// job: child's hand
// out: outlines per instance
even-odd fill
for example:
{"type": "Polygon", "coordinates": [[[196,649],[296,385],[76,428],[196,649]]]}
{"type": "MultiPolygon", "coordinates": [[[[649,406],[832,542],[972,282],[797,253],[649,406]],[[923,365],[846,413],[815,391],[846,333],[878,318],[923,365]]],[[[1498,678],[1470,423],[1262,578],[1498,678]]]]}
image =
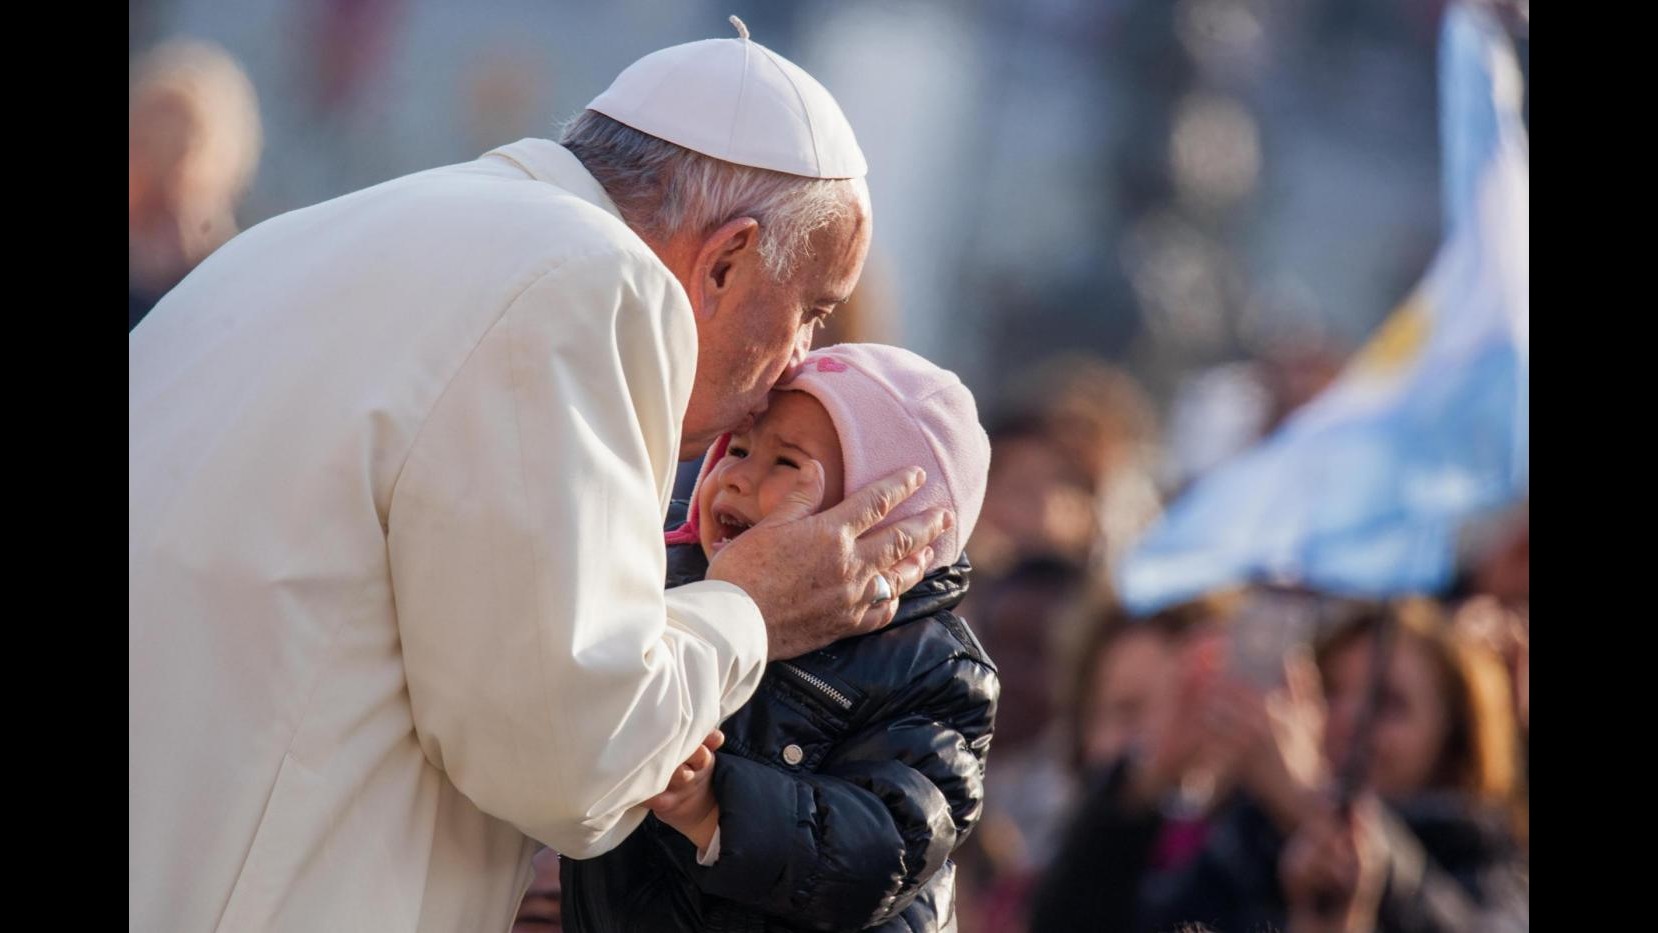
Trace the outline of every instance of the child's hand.
{"type": "Polygon", "coordinates": [[[723,744],[723,733],[716,729],[710,734],[685,763],[676,769],[667,789],[645,802],[661,821],[678,831],[697,845],[699,852],[707,849],[718,825],[719,809],[712,790],[712,775],[716,758],[713,753],[723,744]]]}

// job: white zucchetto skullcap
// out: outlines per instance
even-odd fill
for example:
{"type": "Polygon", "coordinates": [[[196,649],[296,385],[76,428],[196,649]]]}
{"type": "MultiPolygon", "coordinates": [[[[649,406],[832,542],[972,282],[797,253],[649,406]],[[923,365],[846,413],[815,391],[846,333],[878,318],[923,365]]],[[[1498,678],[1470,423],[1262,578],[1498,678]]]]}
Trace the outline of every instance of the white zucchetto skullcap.
{"type": "Polygon", "coordinates": [[[620,73],[610,87],[588,104],[588,108],[642,132],[723,161],[812,178],[829,179],[862,178],[868,166],[846,118],[828,90],[798,66],[749,38],[746,27],[733,15],[740,38],[702,40],[669,47],[644,56],[620,73]]]}

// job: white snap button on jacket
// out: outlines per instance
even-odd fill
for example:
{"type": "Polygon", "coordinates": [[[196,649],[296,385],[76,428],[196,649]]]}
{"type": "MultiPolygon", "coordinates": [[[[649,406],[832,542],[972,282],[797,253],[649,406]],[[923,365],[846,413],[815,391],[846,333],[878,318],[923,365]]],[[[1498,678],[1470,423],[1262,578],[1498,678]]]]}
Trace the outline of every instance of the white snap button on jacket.
{"type": "Polygon", "coordinates": [[[800,764],[804,756],[803,750],[796,744],[790,744],[784,748],[782,754],[783,758],[786,763],[792,766],[800,764]]]}

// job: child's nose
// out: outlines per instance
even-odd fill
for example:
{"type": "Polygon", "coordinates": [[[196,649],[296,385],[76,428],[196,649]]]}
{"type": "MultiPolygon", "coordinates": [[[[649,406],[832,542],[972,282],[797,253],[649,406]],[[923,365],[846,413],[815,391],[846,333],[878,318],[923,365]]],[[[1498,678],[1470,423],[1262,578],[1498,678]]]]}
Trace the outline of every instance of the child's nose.
{"type": "Polygon", "coordinates": [[[739,459],[733,458],[723,471],[722,480],[727,488],[738,493],[745,493],[752,487],[753,479],[751,462],[753,457],[739,459]]]}

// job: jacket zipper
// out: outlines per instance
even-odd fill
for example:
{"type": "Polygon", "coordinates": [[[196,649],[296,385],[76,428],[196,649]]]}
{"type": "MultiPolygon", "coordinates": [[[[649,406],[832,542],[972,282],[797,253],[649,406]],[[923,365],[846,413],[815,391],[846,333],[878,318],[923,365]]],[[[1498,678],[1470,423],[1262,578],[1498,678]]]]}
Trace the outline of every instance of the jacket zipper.
{"type": "Polygon", "coordinates": [[[851,710],[853,703],[849,698],[826,682],[791,663],[783,662],[781,666],[789,670],[798,677],[816,688],[844,710],[851,710]]]}

